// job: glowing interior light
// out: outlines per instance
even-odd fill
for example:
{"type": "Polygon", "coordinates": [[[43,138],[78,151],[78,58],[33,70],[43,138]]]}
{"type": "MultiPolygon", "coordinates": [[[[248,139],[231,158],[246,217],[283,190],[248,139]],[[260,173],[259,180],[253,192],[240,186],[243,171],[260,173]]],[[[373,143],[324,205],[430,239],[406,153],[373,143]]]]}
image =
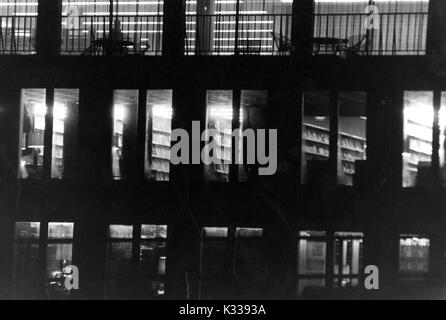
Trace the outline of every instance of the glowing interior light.
{"type": "Polygon", "coordinates": [[[166,105],[154,105],[152,109],[152,113],[153,117],[156,117],[168,119],[172,119],[173,115],[173,111],[171,107],[166,105]]]}
{"type": "Polygon", "coordinates": [[[34,111],[36,116],[45,116],[47,112],[47,108],[45,104],[41,103],[37,104],[35,104],[35,108],[34,111]]]}
{"type": "Polygon", "coordinates": [[[53,116],[55,119],[62,120],[66,118],[67,113],[67,109],[65,105],[61,104],[55,104],[54,107],[53,112],[53,116]]]}
{"type": "Polygon", "coordinates": [[[212,118],[228,120],[232,120],[233,118],[233,111],[231,106],[224,105],[222,106],[214,106],[210,107],[210,117],[212,118]]]}
{"type": "Polygon", "coordinates": [[[124,121],[125,117],[125,106],[117,104],[117,105],[114,106],[114,117],[115,121],[124,121]]]}

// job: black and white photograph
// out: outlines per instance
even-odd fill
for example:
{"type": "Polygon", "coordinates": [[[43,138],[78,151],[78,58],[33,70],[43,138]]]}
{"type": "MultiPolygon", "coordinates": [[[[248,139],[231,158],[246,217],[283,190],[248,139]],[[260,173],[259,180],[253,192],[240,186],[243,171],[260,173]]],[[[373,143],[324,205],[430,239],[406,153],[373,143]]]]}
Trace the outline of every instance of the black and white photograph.
{"type": "Polygon", "coordinates": [[[304,300],[446,300],[446,0],[0,0],[0,300],[122,300],[155,301],[154,308],[163,308],[174,319],[226,318],[234,316],[278,319],[281,300],[294,308],[304,300]]]}

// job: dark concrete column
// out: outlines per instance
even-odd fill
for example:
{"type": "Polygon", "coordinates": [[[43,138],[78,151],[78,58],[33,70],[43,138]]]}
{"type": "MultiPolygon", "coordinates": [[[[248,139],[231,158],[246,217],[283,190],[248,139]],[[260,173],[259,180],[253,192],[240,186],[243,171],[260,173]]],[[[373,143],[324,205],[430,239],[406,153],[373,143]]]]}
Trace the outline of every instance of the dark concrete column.
{"type": "MultiPolygon", "coordinates": [[[[205,129],[206,121],[206,90],[196,87],[190,86],[192,87],[179,89],[173,91],[173,114],[172,129],[180,128],[186,130],[189,134],[190,139],[189,144],[189,155],[190,165],[171,165],[171,180],[181,184],[182,183],[191,184],[189,183],[200,184],[203,180],[203,172],[204,168],[202,164],[192,164],[192,158],[194,153],[192,140],[194,139],[192,132],[192,121],[200,121],[200,131],[198,135],[205,129]]],[[[201,153],[204,143],[202,142],[199,144],[200,150],[194,150],[200,153],[195,155],[195,157],[199,157],[201,163],[201,153]]],[[[172,144],[176,144],[178,142],[172,142],[172,144]]]]}
{"type": "Polygon", "coordinates": [[[81,88],[80,95],[79,118],[79,169],[82,179],[85,181],[112,180],[112,158],[111,158],[113,114],[112,110],[113,98],[113,91],[103,86],[96,86],[91,83],[81,88]]]}
{"type": "Polygon", "coordinates": [[[164,4],[163,32],[163,56],[175,57],[179,57],[183,56],[184,52],[185,30],[185,0],[176,0],[174,1],[165,1],[164,4]]]}
{"type": "Polygon", "coordinates": [[[286,193],[289,192],[295,195],[295,193],[300,186],[301,178],[301,169],[300,171],[302,152],[302,115],[303,105],[302,94],[289,87],[280,87],[268,91],[269,128],[278,130],[278,168],[276,176],[277,180],[276,187],[278,191],[286,193]]]}
{"type": "Polygon", "coordinates": [[[96,198],[95,202],[92,197],[87,196],[82,206],[82,217],[76,221],[75,230],[73,260],[79,269],[80,283],[79,281],[80,290],[76,293],[78,298],[85,299],[104,299],[105,277],[106,243],[105,241],[106,237],[107,225],[102,217],[108,213],[100,211],[100,204],[96,198]]]}
{"type": "Polygon", "coordinates": [[[296,54],[301,55],[307,55],[311,54],[312,50],[313,28],[314,14],[314,0],[294,0],[293,3],[292,33],[292,43],[294,47],[296,54]]]}
{"type": "Polygon", "coordinates": [[[20,109],[20,98],[21,96],[19,88],[12,88],[0,87],[0,189],[0,281],[0,299],[6,299],[10,298],[11,279],[14,226],[14,220],[17,197],[19,192],[17,182],[19,162],[20,109]]]}
{"type": "Polygon", "coordinates": [[[42,57],[51,58],[57,56],[60,50],[61,37],[62,1],[58,0],[39,0],[37,24],[36,45],[37,54],[42,57]]]}
{"type": "Polygon", "coordinates": [[[403,92],[374,92],[372,91],[368,93],[367,142],[367,157],[370,182],[369,187],[381,188],[385,187],[400,188],[402,181],[402,163],[403,141],[403,111],[404,105],[403,92]]]}

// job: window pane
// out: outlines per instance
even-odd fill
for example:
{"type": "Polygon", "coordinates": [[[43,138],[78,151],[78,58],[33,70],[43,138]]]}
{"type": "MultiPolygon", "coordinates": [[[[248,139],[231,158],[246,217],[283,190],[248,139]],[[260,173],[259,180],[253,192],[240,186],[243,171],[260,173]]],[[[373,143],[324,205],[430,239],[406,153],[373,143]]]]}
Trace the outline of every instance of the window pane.
{"type": "Polygon", "coordinates": [[[208,91],[207,96],[207,119],[206,128],[214,130],[214,136],[209,135],[206,140],[210,147],[211,143],[215,146],[208,156],[207,161],[210,163],[212,159],[214,163],[209,165],[205,165],[205,178],[208,180],[218,180],[228,182],[229,180],[229,164],[232,160],[232,131],[233,109],[233,98],[232,91],[208,91]]]}
{"type": "Polygon", "coordinates": [[[406,1],[402,0],[382,0],[378,1],[358,0],[352,1],[315,1],[314,33],[315,43],[314,50],[316,54],[347,54],[362,55],[366,54],[375,55],[420,55],[425,53],[428,18],[429,1],[423,0],[406,1]],[[368,4],[377,5],[379,17],[372,22],[373,28],[365,30],[365,10],[368,4]],[[335,43],[328,39],[338,39],[335,43]]]}
{"type": "Polygon", "coordinates": [[[326,238],[326,233],[322,231],[300,231],[299,234],[300,239],[298,241],[298,268],[297,272],[298,276],[298,288],[297,292],[298,296],[307,294],[309,291],[313,291],[317,288],[321,288],[325,286],[326,258],[326,254],[327,246],[325,236],[326,238]]]}
{"type": "Polygon", "coordinates": [[[262,237],[263,235],[263,229],[259,228],[237,228],[237,237],[244,238],[249,238],[262,237]]]}
{"type": "Polygon", "coordinates": [[[326,241],[321,239],[308,239],[303,239],[299,240],[299,250],[298,255],[299,259],[298,268],[298,275],[325,275],[326,255],[326,241]]]}
{"type": "Polygon", "coordinates": [[[107,263],[106,298],[109,299],[129,298],[129,294],[134,288],[134,284],[132,281],[132,242],[114,242],[107,245],[107,263]]]}
{"type": "Polygon", "coordinates": [[[12,274],[12,287],[13,299],[38,299],[41,291],[41,284],[39,272],[39,247],[38,243],[23,242],[17,243],[17,241],[14,245],[13,267],[12,274]]]}
{"type": "Polygon", "coordinates": [[[403,187],[413,187],[427,175],[431,164],[433,127],[434,116],[433,101],[433,92],[425,91],[406,91],[404,95],[404,141],[403,164],[403,187]]]}
{"type": "Polygon", "coordinates": [[[46,283],[46,288],[50,299],[59,299],[65,296],[68,296],[70,292],[65,286],[65,279],[71,274],[71,270],[67,269],[68,266],[72,265],[72,259],[73,245],[64,243],[52,243],[47,245],[46,283]]]}
{"type": "Polygon", "coordinates": [[[345,185],[353,185],[353,178],[356,172],[356,167],[359,161],[366,160],[366,124],[367,94],[364,92],[341,92],[339,95],[339,105],[340,109],[339,126],[338,157],[338,183],[345,185]]]}
{"type": "Polygon", "coordinates": [[[233,276],[232,262],[233,258],[231,254],[229,243],[227,239],[228,233],[228,228],[204,227],[203,232],[201,254],[201,272],[200,279],[201,299],[227,299],[234,298],[236,287],[235,280],[233,276]]]}
{"type": "Polygon", "coordinates": [[[210,238],[226,238],[228,235],[228,228],[209,227],[205,227],[204,229],[203,227],[204,236],[210,238]]]}
{"type": "Polygon", "coordinates": [[[142,241],[140,249],[140,261],[138,274],[140,278],[137,287],[139,290],[139,296],[142,298],[152,298],[164,295],[165,293],[164,278],[166,271],[166,241],[142,241]]]}
{"type": "Polygon", "coordinates": [[[446,92],[442,92],[441,99],[441,105],[439,113],[439,124],[440,136],[439,157],[439,161],[441,170],[440,175],[442,185],[445,186],[446,184],[446,92]]]}
{"type": "Polygon", "coordinates": [[[109,228],[109,238],[112,239],[132,239],[133,237],[133,226],[129,225],[110,225],[109,228]]]}
{"type": "Polygon", "coordinates": [[[429,272],[429,260],[430,240],[424,237],[406,235],[402,235],[400,239],[400,249],[399,251],[400,257],[399,261],[400,271],[404,273],[421,274],[429,272]]]}
{"type": "Polygon", "coordinates": [[[353,234],[348,234],[343,233],[335,235],[335,245],[334,268],[334,275],[343,275],[358,276],[360,271],[362,270],[362,260],[363,236],[361,233],[353,234]]]}
{"type": "Polygon", "coordinates": [[[312,183],[318,180],[324,179],[327,172],[329,155],[330,129],[330,92],[309,92],[304,93],[303,106],[303,113],[302,154],[302,183],[312,183]]]}
{"type": "Polygon", "coordinates": [[[263,229],[257,228],[237,228],[236,233],[236,252],[235,256],[236,260],[237,288],[237,293],[240,299],[249,297],[260,298],[264,295],[265,275],[263,237],[263,229]]]}
{"type": "Polygon", "coordinates": [[[34,240],[38,240],[40,236],[40,223],[38,222],[16,222],[15,227],[15,238],[17,239],[34,240]]]}
{"type": "Polygon", "coordinates": [[[146,178],[158,181],[169,181],[170,165],[171,135],[172,117],[173,113],[172,106],[172,90],[149,90],[147,93],[147,116],[146,133],[145,168],[145,172],[146,178]]]}
{"type": "Polygon", "coordinates": [[[152,239],[161,238],[166,239],[167,237],[167,226],[163,225],[142,225],[142,231],[141,238],[144,239],[152,239]]]}
{"type": "Polygon", "coordinates": [[[98,0],[85,0],[81,1],[71,0],[62,0],[62,19],[61,50],[62,54],[73,54],[96,55],[104,54],[107,48],[105,43],[99,40],[109,39],[109,27],[113,28],[113,48],[108,48],[112,54],[120,55],[124,54],[155,55],[161,54],[162,48],[163,14],[163,0],[140,1],[126,0],[113,1],[114,5],[113,10],[114,18],[110,21],[110,1],[98,0]]]}
{"type": "Polygon", "coordinates": [[[25,179],[32,178],[43,178],[43,172],[44,141],[45,125],[45,118],[47,113],[46,100],[46,89],[22,89],[22,113],[20,142],[21,154],[21,158],[19,172],[19,178],[25,179]]]}
{"type": "Polygon", "coordinates": [[[256,0],[232,1],[205,1],[186,1],[186,27],[187,41],[185,50],[187,54],[216,55],[230,55],[235,53],[235,44],[236,30],[238,30],[238,49],[241,54],[289,54],[291,50],[289,45],[291,37],[292,2],[279,0],[260,1],[256,0]],[[235,17],[239,9],[239,18],[235,17]],[[238,26],[235,25],[238,20],[238,26]]]}
{"type": "MultiPolygon", "coordinates": [[[[249,129],[264,129],[268,128],[268,116],[266,110],[268,93],[267,91],[263,91],[241,90],[240,126],[241,133],[239,138],[240,144],[238,160],[240,164],[239,167],[239,181],[246,181],[250,175],[256,174],[256,154],[257,150],[256,145],[256,138],[247,134],[246,136],[242,136],[243,131],[249,129]]],[[[265,149],[268,153],[268,148],[265,149]]]]}
{"type": "Polygon", "coordinates": [[[48,226],[48,239],[73,239],[74,231],[74,223],[49,223],[48,226]]]}
{"type": "Polygon", "coordinates": [[[138,90],[114,90],[113,111],[113,129],[112,152],[112,170],[114,179],[120,179],[127,176],[132,169],[128,159],[125,158],[130,156],[128,155],[136,154],[137,124],[138,96],[138,90]]]}
{"type": "Polygon", "coordinates": [[[0,5],[1,28],[3,31],[1,32],[2,42],[0,54],[36,54],[36,30],[38,6],[38,0],[3,0],[0,5]]]}
{"type": "Polygon", "coordinates": [[[55,89],[53,116],[53,130],[52,153],[52,167],[51,174],[52,178],[62,178],[64,175],[65,159],[69,158],[71,159],[76,156],[77,133],[77,125],[79,101],[79,89],[55,89]]]}

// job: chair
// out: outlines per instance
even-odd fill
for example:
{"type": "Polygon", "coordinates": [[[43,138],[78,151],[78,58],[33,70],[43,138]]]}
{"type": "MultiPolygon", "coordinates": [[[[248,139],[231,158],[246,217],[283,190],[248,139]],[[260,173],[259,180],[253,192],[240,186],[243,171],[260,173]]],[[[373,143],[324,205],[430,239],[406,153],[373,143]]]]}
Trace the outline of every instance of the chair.
{"type": "Polygon", "coordinates": [[[339,53],[344,51],[347,46],[350,40],[346,39],[329,37],[318,37],[313,39],[313,54],[316,55],[320,54],[322,51],[322,54],[331,54],[338,55],[339,53]]]}
{"type": "Polygon", "coordinates": [[[276,46],[278,55],[285,55],[290,53],[294,50],[294,46],[292,45],[291,40],[286,37],[282,35],[277,34],[273,32],[271,32],[275,46],[276,46]]]}
{"type": "Polygon", "coordinates": [[[261,51],[261,41],[257,40],[241,40],[238,45],[240,54],[255,55],[260,55],[261,51]]]}
{"type": "Polygon", "coordinates": [[[370,49],[372,49],[370,47],[373,42],[373,36],[369,34],[364,34],[366,35],[354,36],[350,37],[349,39],[349,43],[353,43],[354,44],[349,47],[345,47],[341,49],[348,54],[357,55],[361,55],[368,54],[370,49]]]}

